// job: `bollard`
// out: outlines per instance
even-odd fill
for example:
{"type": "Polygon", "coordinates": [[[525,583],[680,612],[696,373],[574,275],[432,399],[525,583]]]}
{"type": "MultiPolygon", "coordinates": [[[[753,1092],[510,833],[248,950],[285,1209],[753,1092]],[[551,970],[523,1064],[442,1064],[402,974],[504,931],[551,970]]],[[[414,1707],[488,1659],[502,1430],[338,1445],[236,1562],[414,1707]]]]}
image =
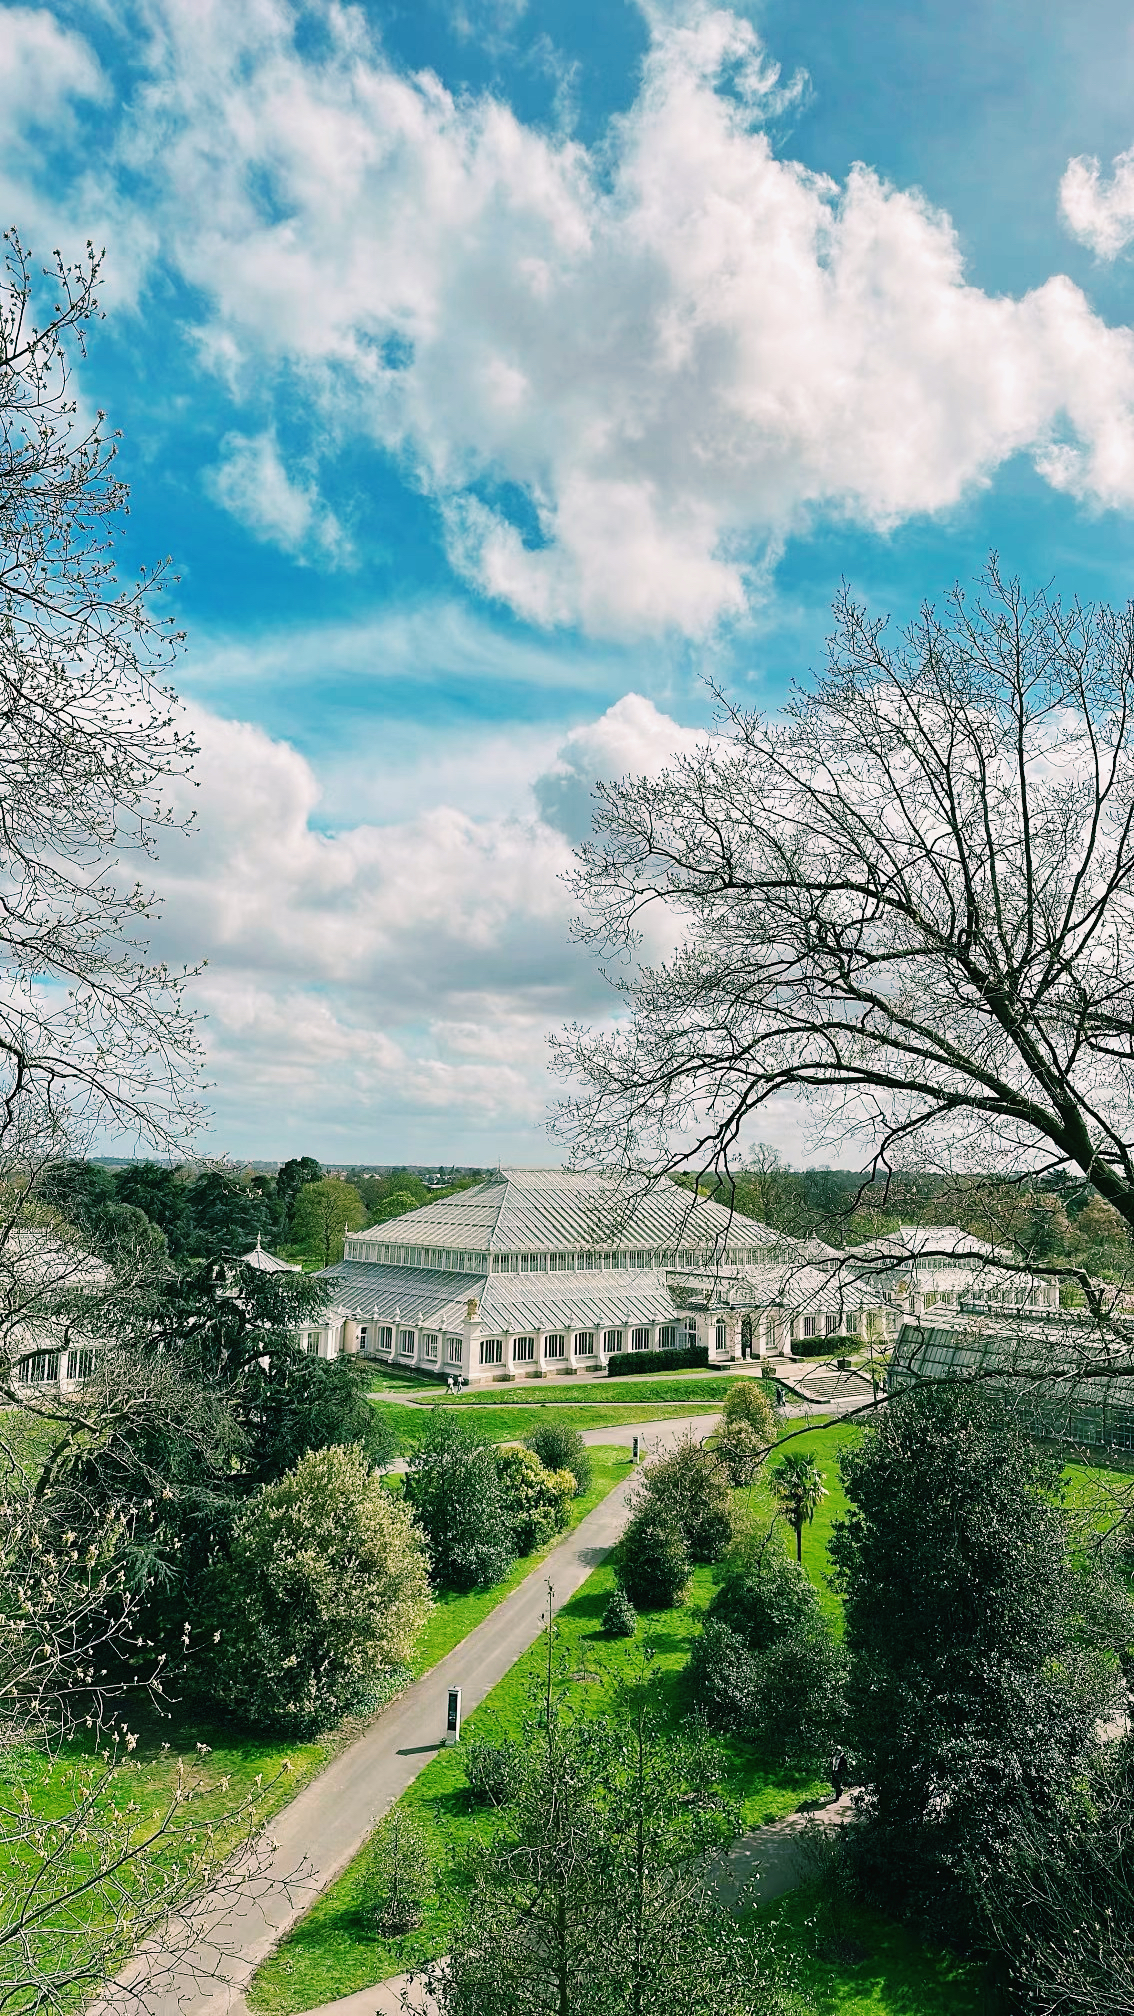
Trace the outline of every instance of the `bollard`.
{"type": "Polygon", "coordinates": [[[445,1746],[453,1746],[459,1743],[461,1719],[461,1688],[456,1687],[448,1689],[447,1715],[445,1741],[445,1746]]]}
{"type": "Polygon", "coordinates": [[[632,1460],[636,1465],[640,1459],[640,1437],[635,1433],[632,1438],[632,1460]]]}

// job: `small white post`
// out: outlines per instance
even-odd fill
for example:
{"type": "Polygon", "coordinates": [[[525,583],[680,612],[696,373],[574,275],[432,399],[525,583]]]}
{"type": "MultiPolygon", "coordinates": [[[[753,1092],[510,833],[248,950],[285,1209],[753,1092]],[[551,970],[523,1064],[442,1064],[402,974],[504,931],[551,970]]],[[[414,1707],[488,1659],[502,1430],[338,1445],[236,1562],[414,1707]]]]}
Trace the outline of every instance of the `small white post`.
{"type": "Polygon", "coordinates": [[[460,1687],[453,1687],[448,1690],[446,1729],[444,1741],[446,1746],[455,1746],[460,1741],[461,1707],[462,1696],[460,1687]]]}

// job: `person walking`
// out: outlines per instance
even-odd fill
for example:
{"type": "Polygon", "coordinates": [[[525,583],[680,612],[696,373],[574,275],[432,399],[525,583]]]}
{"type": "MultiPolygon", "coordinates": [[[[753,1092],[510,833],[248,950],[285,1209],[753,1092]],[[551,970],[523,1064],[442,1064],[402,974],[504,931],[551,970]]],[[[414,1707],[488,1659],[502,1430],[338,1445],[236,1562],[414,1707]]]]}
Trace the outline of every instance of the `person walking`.
{"type": "Polygon", "coordinates": [[[841,1797],[847,1768],[847,1760],[844,1752],[839,1748],[832,1757],[830,1769],[830,1776],[836,1801],[841,1797]]]}

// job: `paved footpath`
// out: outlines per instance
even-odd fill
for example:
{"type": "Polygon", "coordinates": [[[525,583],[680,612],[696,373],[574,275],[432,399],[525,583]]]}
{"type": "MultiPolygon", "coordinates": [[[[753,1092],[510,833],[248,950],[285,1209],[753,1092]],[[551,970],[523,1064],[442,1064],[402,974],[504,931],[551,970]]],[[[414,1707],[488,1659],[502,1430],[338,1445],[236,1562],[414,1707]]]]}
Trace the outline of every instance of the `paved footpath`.
{"type": "MultiPolygon", "coordinates": [[[[465,1715],[479,1704],[541,1633],[550,1580],[558,1608],[576,1592],[621,1535],[633,1473],[601,1502],[473,1632],[389,1707],[270,1823],[271,1849],[245,1888],[202,1901],[189,1927],[175,1922],[160,1941],[141,1950],[88,2016],[247,2016],[243,1991],[257,1967],[283,1935],[354,1856],[380,1818],[441,1747],[447,1688],[460,1685],[465,1715]]],[[[690,1432],[703,1439],[720,1419],[714,1414],[588,1432],[586,1440],[621,1444],[638,1432],[644,1453],[658,1452],[690,1432]]],[[[369,1990],[369,2012],[377,2011],[376,1990],[369,1990]]]]}

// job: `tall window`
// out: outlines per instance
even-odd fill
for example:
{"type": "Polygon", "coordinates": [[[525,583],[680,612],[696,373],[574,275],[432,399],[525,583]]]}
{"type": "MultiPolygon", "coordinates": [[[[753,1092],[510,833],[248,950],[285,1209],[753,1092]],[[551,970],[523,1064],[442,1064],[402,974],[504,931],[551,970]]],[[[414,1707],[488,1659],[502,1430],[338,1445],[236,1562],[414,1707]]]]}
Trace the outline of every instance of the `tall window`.
{"type": "Polygon", "coordinates": [[[513,1339],[512,1356],[513,1362],[520,1363],[534,1362],[535,1352],[535,1336],[524,1336],[513,1339]]]}
{"type": "Polygon", "coordinates": [[[624,1334],[622,1330],[613,1329],[603,1332],[603,1347],[608,1354],[621,1352],[624,1347],[624,1334]]]}
{"type": "Polygon", "coordinates": [[[68,1354],[67,1376],[73,1380],[85,1380],[91,1376],[94,1370],[95,1354],[93,1348],[86,1347],[72,1350],[68,1354]]]}
{"type": "Polygon", "coordinates": [[[365,1353],[368,1349],[368,1326],[364,1324],[359,1326],[358,1339],[358,1347],[361,1352],[365,1353]]]}
{"type": "Polygon", "coordinates": [[[839,1320],[837,1315],[827,1314],[824,1319],[825,1335],[832,1335],[837,1334],[839,1330],[839,1320]]]}
{"type": "Polygon", "coordinates": [[[488,1338],[480,1340],[479,1357],[481,1366],[501,1365],[503,1361],[503,1338],[488,1338]]]}
{"type": "Polygon", "coordinates": [[[398,1344],[399,1355],[406,1356],[413,1356],[415,1349],[415,1333],[411,1330],[400,1330],[398,1344]]]}
{"type": "Polygon", "coordinates": [[[813,1316],[808,1316],[803,1319],[803,1337],[810,1338],[816,1336],[818,1328],[817,1322],[817,1318],[813,1316]]]}
{"type": "Polygon", "coordinates": [[[439,1336],[435,1333],[423,1333],[422,1340],[423,1357],[427,1361],[437,1361],[439,1356],[439,1336]]]}
{"type": "Polygon", "coordinates": [[[450,1335],[445,1339],[446,1349],[446,1360],[450,1363],[461,1364],[463,1357],[463,1341],[460,1336],[450,1335]]]}
{"type": "Polygon", "coordinates": [[[725,1319],[717,1319],[715,1326],[715,1340],[717,1352],[722,1351],[726,1348],[727,1340],[727,1327],[725,1319]]]}
{"type": "Polygon", "coordinates": [[[584,1332],[575,1334],[574,1343],[574,1355],[583,1357],[594,1355],[596,1347],[595,1340],[595,1332],[584,1332]]]}
{"type": "Polygon", "coordinates": [[[393,1349],[394,1334],[392,1326],[377,1326],[375,1332],[375,1342],[377,1350],[388,1352],[393,1349]]]}
{"type": "Polygon", "coordinates": [[[561,1358],[565,1356],[565,1348],[566,1340],[564,1334],[557,1333],[546,1335],[544,1346],[544,1355],[548,1358],[561,1358]]]}
{"type": "Polygon", "coordinates": [[[632,1335],[632,1350],[637,1351],[648,1350],[650,1343],[650,1330],[648,1326],[634,1328],[632,1335]]]}
{"type": "Polygon", "coordinates": [[[659,1343],[662,1348],[674,1348],[678,1342],[677,1325],[662,1325],[659,1334],[659,1343]]]}

